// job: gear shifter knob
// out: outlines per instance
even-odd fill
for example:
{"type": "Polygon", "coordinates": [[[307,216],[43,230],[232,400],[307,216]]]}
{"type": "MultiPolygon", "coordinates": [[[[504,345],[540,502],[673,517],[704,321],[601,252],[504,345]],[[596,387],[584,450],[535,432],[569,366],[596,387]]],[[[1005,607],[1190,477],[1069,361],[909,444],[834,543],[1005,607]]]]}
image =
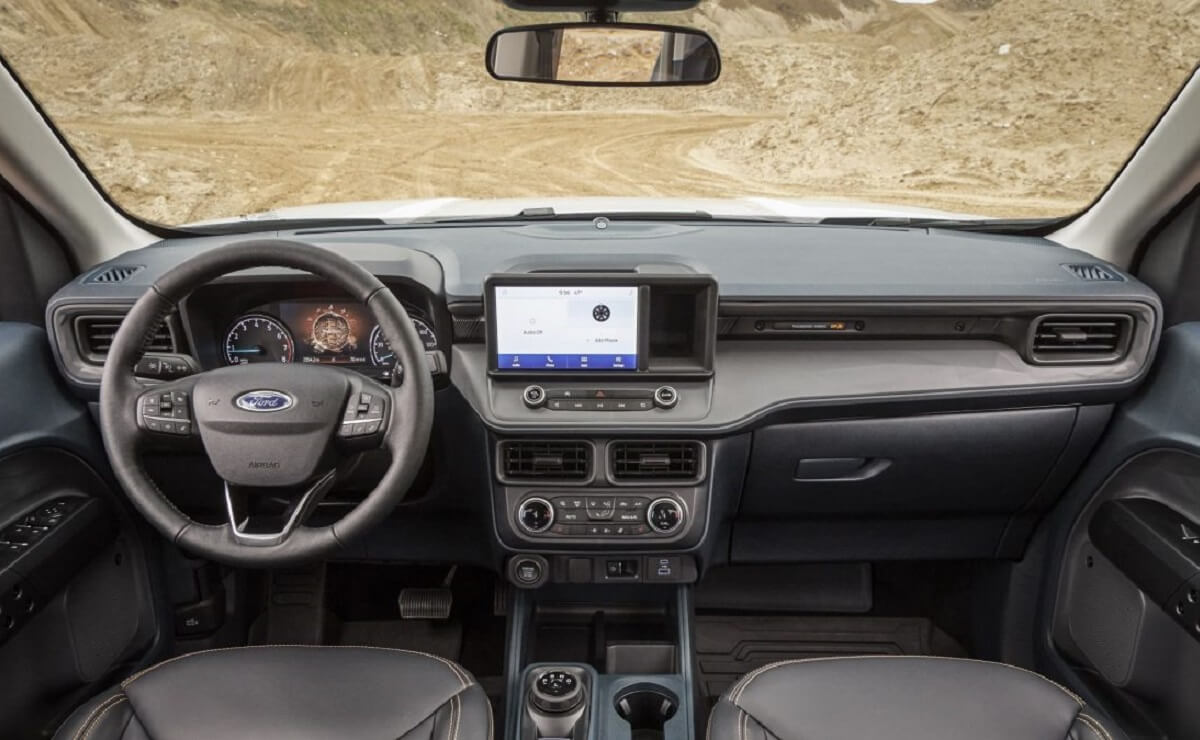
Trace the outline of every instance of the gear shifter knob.
{"type": "Polygon", "coordinates": [[[572,673],[557,669],[545,670],[534,682],[530,696],[533,705],[545,713],[556,714],[567,713],[578,707],[583,699],[583,692],[579,681],[572,673]]]}

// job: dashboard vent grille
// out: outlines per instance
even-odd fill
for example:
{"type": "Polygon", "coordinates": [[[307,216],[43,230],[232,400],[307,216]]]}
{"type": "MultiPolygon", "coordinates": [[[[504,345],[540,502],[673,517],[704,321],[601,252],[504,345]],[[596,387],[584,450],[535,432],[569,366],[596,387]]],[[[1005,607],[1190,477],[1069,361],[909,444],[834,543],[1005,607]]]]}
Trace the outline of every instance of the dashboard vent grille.
{"type": "Polygon", "coordinates": [[[543,479],[573,481],[585,481],[591,477],[593,447],[589,442],[579,440],[531,441],[503,441],[500,446],[500,454],[502,469],[505,478],[510,480],[543,479]]]}
{"type": "Polygon", "coordinates": [[[1122,357],[1131,339],[1133,320],[1129,315],[1056,315],[1041,317],[1035,321],[1032,334],[1031,353],[1033,360],[1042,363],[1085,363],[1114,362],[1122,357]]]}
{"type": "Polygon", "coordinates": [[[608,446],[609,462],[612,478],[619,481],[642,480],[696,480],[700,475],[703,463],[703,445],[696,441],[614,441],[608,446]]]}
{"type": "Polygon", "coordinates": [[[461,317],[455,316],[453,319],[453,337],[455,341],[466,342],[481,342],[485,340],[486,328],[485,321],[481,318],[469,317],[461,317]]]}
{"type": "Polygon", "coordinates": [[[1087,281],[1113,281],[1118,282],[1123,281],[1122,277],[1102,265],[1101,264],[1067,264],[1063,267],[1082,280],[1087,281]]]}
{"type": "MultiPolygon", "coordinates": [[[[82,354],[91,362],[102,363],[110,350],[115,335],[124,317],[117,315],[84,315],[75,318],[76,333],[82,354]]],[[[169,324],[164,322],[158,326],[145,345],[145,351],[159,353],[174,353],[177,347],[173,330],[169,324]]]]}
{"type": "Polygon", "coordinates": [[[105,268],[94,274],[86,282],[91,283],[111,284],[123,282],[145,268],[141,265],[118,265],[105,268]]]}

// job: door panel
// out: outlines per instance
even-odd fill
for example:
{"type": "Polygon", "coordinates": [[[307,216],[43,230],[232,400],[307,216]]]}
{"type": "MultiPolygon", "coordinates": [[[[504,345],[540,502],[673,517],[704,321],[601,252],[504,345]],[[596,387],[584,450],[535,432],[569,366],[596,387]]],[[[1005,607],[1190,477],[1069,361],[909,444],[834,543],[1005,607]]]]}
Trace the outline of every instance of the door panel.
{"type": "Polygon", "coordinates": [[[156,636],[153,600],[135,526],[101,472],[108,468],[88,409],[67,394],[55,371],[44,331],[29,324],[0,323],[0,378],[5,379],[0,401],[0,686],[0,722],[4,737],[33,737],[53,728],[66,712],[107,682],[121,664],[139,662],[156,636]]]}
{"type": "Polygon", "coordinates": [[[1195,700],[1195,687],[1200,684],[1200,557],[1200,324],[1182,324],[1164,332],[1155,369],[1140,393],[1116,412],[1112,426],[1069,495],[1058,545],[1061,568],[1050,582],[1050,635],[1045,658],[1078,679],[1078,684],[1098,696],[1133,738],[1200,738],[1200,705],[1195,700]]]}

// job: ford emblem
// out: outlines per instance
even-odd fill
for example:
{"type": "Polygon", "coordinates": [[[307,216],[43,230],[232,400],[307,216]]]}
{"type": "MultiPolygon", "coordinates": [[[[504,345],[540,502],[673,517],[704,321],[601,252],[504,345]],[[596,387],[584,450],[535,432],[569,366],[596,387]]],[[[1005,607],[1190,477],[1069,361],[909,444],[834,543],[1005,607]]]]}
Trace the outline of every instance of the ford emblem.
{"type": "Polygon", "coordinates": [[[288,394],[273,390],[252,390],[239,396],[235,399],[235,403],[240,409],[256,412],[273,412],[288,409],[294,405],[294,399],[288,394]]]}

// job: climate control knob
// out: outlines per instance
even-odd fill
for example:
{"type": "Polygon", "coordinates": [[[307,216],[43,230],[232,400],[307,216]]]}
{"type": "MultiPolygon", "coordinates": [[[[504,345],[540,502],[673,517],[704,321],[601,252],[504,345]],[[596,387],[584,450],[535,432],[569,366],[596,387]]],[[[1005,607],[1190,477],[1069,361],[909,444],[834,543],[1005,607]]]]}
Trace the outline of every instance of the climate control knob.
{"type": "Polygon", "coordinates": [[[541,498],[529,498],[522,502],[517,513],[517,518],[520,525],[527,533],[538,534],[544,532],[550,528],[554,521],[554,509],[549,502],[541,498]]]}
{"type": "Polygon", "coordinates": [[[646,516],[648,525],[658,534],[671,534],[680,528],[684,520],[684,514],[681,504],[673,498],[661,498],[652,502],[648,508],[646,516]]]}

